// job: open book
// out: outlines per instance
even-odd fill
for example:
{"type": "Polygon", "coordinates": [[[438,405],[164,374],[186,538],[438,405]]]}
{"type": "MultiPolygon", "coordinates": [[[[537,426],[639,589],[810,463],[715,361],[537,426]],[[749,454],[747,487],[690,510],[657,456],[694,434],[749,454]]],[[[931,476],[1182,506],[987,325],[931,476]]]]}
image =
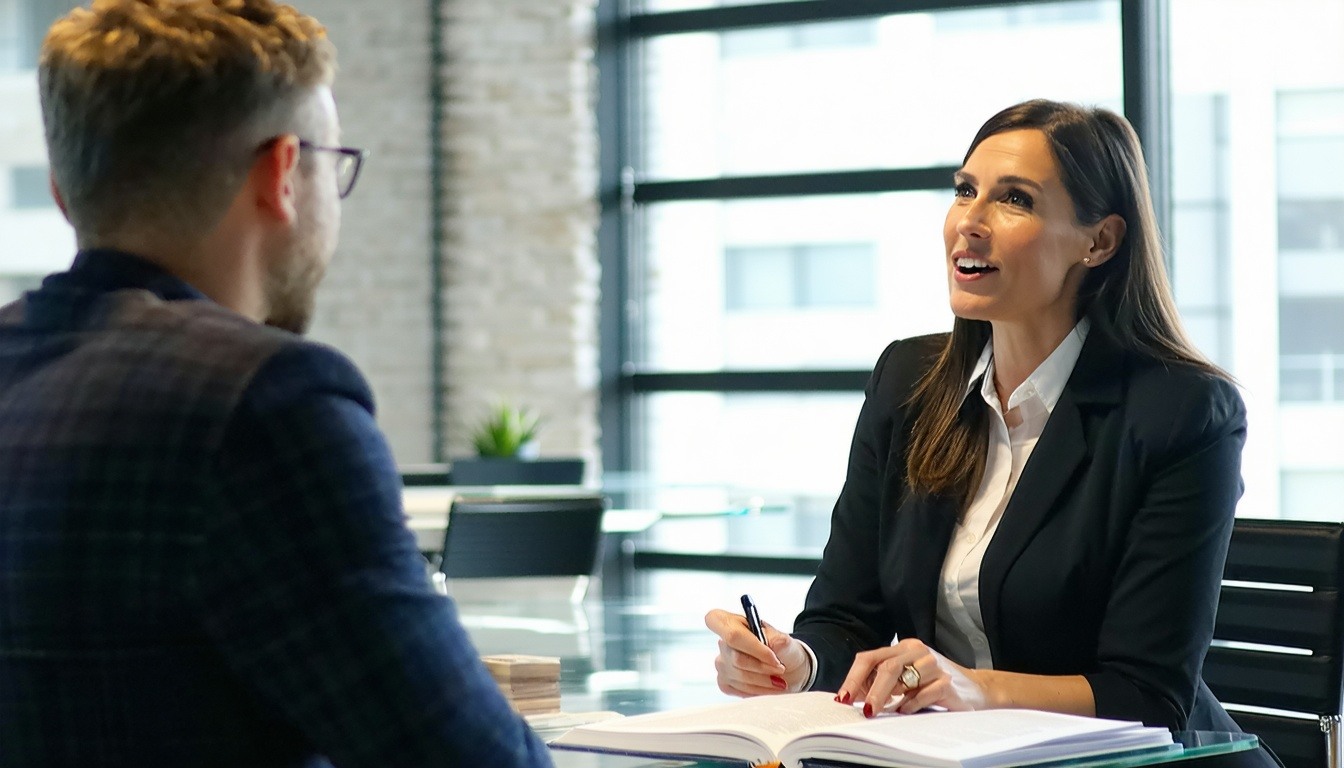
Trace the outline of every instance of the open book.
{"type": "Polygon", "coordinates": [[[836,703],[828,691],[758,697],[717,705],[641,715],[580,726],[551,742],[551,747],[659,756],[743,761],[755,765],[779,762],[790,768],[800,767],[805,759],[873,766],[908,766],[916,768],[993,768],[1143,750],[1179,750],[1166,729],[1146,727],[1136,723],[1026,710],[995,710],[972,712],[927,712],[911,715],[889,714],[867,720],[856,707],[836,703]]]}

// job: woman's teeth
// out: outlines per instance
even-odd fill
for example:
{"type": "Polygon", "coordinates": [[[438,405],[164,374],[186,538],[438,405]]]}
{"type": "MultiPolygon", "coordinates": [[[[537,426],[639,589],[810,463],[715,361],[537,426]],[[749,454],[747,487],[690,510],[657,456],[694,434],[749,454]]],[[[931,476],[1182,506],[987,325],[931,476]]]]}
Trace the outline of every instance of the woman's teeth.
{"type": "Polygon", "coordinates": [[[978,274],[996,270],[985,261],[978,259],[965,257],[956,258],[955,265],[958,271],[964,274],[978,274]]]}

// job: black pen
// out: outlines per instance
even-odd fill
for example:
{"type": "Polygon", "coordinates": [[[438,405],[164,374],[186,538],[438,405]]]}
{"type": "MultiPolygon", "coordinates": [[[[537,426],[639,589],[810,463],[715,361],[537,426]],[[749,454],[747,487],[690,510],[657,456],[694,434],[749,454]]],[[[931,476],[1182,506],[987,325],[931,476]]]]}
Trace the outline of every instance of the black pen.
{"type": "Polygon", "coordinates": [[[764,631],[757,608],[748,594],[741,595],[741,602],[744,614],[749,628],[758,640],[764,645],[768,645],[764,631]]]}

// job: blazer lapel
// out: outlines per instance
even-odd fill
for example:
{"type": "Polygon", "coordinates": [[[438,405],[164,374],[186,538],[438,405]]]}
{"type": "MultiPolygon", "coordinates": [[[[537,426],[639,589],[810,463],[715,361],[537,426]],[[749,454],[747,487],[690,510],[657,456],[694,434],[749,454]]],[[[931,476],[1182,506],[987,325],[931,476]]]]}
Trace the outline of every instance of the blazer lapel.
{"type": "Polygon", "coordinates": [[[943,495],[913,497],[903,502],[898,514],[916,522],[914,529],[917,535],[911,537],[907,546],[903,547],[902,570],[909,582],[905,592],[916,636],[930,645],[934,644],[936,622],[935,618],[938,584],[943,564],[959,512],[955,502],[943,495]]]}
{"type": "Polygon", "coordinates": [[[1000,589],[1008,571],[1044,523],[1058,508],[1061,494],[1091,452],[1083,419],[1083,405],[1098,402],[1119,402],[1123,365],[1122,355],[1094,326],[1070,378],[1025,466],[982,561],[979,580],[981,614],[992,651],[998,647],[1000,589]]]}
{"type": "MultiPolygon", "coordinates": [[[[962,511],[957,500],[943,495],[912,494],[898,506],[899,519],[913,521],[913,535],[904,537],[898,560],[907,588],[901,590],[906,596],[908,610],[918,638],[931,645],[935,643],[936,619],[936,604],[942,568],[956,523],[962,511]]],[[[966,397],[961,407],[963,415],[970,409],[983,406],[978,396],[966,397]]],[[[971,385],[972,392],[978,391],[981,379],[977,377],[971,385]]],[[[897,471],[904,472],[904,459],[897,471]]],[[[899,429],[896,434],[905,434],[907,430],[899,429]]]]}

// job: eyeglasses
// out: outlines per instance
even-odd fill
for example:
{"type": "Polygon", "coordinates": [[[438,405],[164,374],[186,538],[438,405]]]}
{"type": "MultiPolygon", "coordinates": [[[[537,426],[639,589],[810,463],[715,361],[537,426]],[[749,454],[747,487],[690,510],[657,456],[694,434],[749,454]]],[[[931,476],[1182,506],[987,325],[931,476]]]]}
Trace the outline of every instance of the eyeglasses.
{"type": "Polygon", "coordinates": [[[337,153],[336,173],[338,194],[341,199],[346,198],[352,191],[358,178],[363,163],[368,154],[366,150],[355,148],[316,145],[305,140],[299,140],[299,146],[301,150],[337,153]]]}

